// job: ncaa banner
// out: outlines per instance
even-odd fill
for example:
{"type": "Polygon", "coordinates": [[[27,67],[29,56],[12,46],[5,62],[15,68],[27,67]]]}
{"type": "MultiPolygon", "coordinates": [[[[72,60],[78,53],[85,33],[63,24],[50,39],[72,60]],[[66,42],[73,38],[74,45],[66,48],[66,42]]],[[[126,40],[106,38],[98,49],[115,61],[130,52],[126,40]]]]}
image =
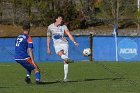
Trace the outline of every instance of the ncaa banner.
{"type": "MultiPolygon", "coordinates": [[[[122,37],[117,37],[118,39],[117,46],[118,50],[117,48],[117,53],[118,61],[140,61],[140,49],[139,51],[140,43],[140,37],[131,37],[126,36],[122,37]]],[[[112,36],[107,36],[109,37],[103,36],[97,36],[93,37],[93,46],[94,44],[93,53],[94,56],[93,57],[95,61],[115,61],[116,58],[115,57],[116,53],[115,55],[116,51],[114,50],[116,50],[114,37],[112,36]]]]}
{"type": "Polygon", "coordinates": [[[118,47],[118,57],[120,61],[140,61],[140,57],[139,59],[140,55],[140,52],[138,48],[140,47],[139,40],[139,38],[135,37],[136,38],[132,37],[127,37],[123,38],[125,37],[121,37],[119,38],[118,47]]]}

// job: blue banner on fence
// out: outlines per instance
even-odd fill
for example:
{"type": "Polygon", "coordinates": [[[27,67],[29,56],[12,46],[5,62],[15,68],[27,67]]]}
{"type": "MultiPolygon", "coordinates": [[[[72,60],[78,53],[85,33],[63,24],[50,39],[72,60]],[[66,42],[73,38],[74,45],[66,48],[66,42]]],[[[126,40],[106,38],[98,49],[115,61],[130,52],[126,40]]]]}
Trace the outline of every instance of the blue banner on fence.
{"type": "Polygon", "coordinates": [[[14,50],[15,50],[14,46],[15,42],[15,38],[0,38],[0,62],[10,62],[14,61],[14,54],[15,56],[14,50]]]}
{"type": "MultiPolygon", "coordinates": [[[[51,47],[52,53],[51,55],[47,54],[46,39],[46,37],[33,37],[33,41],[34,47],[33,52],[34,50],[34,54],[35,58],[34,56],[36,62],[51,62],[62,61],[58,55],[56,54],[53,46],[53,42],[51,40],[51,47]]],[[[68,37],[69,45],[69,56],[71,59],[79,61],[80,60],[88,60],[91,58],[83,56],[82,52],[84,48],[88,48],[90,46],[89,43],[89,36],[74,36],[75,40],[79,43],[79,47],[76,47],[70,39],[68,37]]],[[[17,38],[0,38],[0,62],[15,62],[14,58],[15,52],[14,53],[15,47],[15,39],[17,38]]]]}
{"type": "MultiPolygon", "coordinates": [[[[115,40],[113,36],[94,36],[93,39],[93,60],[98,61],[114,61],[116,60],[115,56],[116,58],[115,40]]],[[[118,38],[117,47],[117,53],[118,61],[140,61],[140,48],[139,50],[140,44],[140,37],[116,37],[118,38]]],[[[50,55],[47,54],[46,39],[46,37],[33,37],[34,49],[33,49],[36,63],[37,62],[51,62],[62,61],[58,55],[56,54],[53,46],[53,42],[51,40],[51,46],[52,54],[50,55]]],[[[82,53],[84,48],[89,48],[90,46],[90,40],[89,36],[76,36],[74,37],[79,44],[79,47],[74,46],[73,42],[68,38],[69,44],[69,56],[70,58],[78,61],[83,60],[90,60],[90,57],[84,57],[82,53]]],[[[17,38],[0,38],[0,62],[15,62],[14,58],[15,52],[14,54],[15,46],[15,39],[17,38]]]]}
{"type": "MultiPolygon", "coordinates": [[[[116,37],[118,38],[117,46],[119,47],[117,47],[118,49],[117,48],[118,52],[117,50],[118,55],[117,53],[118,57],[118,61],[140,61],[140,49],[139,51],[140,43],[140,37],[116,37]]],[[[115,57],[116,50],[114,37],[108,36],[109,37],[103,36],[95,36],[93,39],[94,42],[93,43],[94,46],[93,53],[94,56],[93,57],[95,61],[115,61],[116,58],[115,57]]]]}

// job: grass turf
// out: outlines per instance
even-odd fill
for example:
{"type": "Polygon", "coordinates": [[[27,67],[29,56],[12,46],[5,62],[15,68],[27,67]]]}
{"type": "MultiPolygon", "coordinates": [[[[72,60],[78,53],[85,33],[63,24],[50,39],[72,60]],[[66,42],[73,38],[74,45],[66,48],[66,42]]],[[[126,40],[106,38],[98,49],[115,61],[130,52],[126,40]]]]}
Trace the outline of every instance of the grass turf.
{"type": "Polygon", "coordinates": [[[139,93],[140,89],[140,83],[139,85],[140,79],[140,73],[139,75],[140,67],[140,63],[138,62],[77,62],[69,65],[69,76],[70,82],[66,83],[62,82],[63,78],[63,63],[61,62],[41,62],[37,63],[40,68],[41,72],[42,81],[47,81],[48,83],[44,85],[37,85],[35,84],[35,80],[34,73],[32,73],[32,84],[26,84],[24,81],[26,74],[25,70],[17,63],[12,62],[14,63],[0,63],[0,93],[139,93]]]}

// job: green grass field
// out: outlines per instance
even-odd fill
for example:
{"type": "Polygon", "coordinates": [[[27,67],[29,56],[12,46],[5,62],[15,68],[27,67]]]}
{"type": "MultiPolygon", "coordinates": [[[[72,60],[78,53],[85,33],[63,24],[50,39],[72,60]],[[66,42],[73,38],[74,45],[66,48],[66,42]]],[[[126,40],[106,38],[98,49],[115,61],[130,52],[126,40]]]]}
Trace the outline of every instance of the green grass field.
{"type": "Polygon", "coordinates": [[[49,84],[41,85],[36,85],[35,82],[34,73],[32,73],[32,83],[34,84],[25,84],[24,79],[26,74],[23,68],[17,63],[12,62],[14,63],[0,63],[0,93],[140,93],[140,73],[139,75],[140,69],[140,63],[138,62],[78,62],[69,65],[69,76],[70,82],[66,83],[62,82],[63,78],[63,63],[61,62],[52,62],[54,63],[48,62],[43,62],[37,63],[39,66],[41,70],[42,78],[43,81],[47,81],[48,83],[49,84]]]}

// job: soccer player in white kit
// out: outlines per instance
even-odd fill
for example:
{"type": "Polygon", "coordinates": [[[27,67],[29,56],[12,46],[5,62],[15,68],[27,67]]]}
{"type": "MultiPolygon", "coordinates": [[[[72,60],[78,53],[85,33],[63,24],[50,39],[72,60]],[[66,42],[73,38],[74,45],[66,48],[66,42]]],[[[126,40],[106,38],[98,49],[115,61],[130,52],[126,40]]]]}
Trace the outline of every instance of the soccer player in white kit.
{"type": "Polygon", "coordinates": [[[68,41],[65,39],[64,34],[66,33],[73,42],[75,46],[76,46],[80,45],[75,41],[73,37],[70,33],[66,25],[62,25],[63,19],[63,15],[57,15],[56,20],[55,18],[55,23],[52,23],[52,24],[48,26],[47,37],[47,50],[48,54],[51,54],[50,45],[50,36],[52,37],[55,50],[56,54],[58,54],[61,58],[62,60],[63,58],[64,64],[64,81],[65,81],[69,80],[67,79],[68,71],[68,65],[69,63],[73,63],[74,61],[69,58],[68,55],[68,41]]]}

